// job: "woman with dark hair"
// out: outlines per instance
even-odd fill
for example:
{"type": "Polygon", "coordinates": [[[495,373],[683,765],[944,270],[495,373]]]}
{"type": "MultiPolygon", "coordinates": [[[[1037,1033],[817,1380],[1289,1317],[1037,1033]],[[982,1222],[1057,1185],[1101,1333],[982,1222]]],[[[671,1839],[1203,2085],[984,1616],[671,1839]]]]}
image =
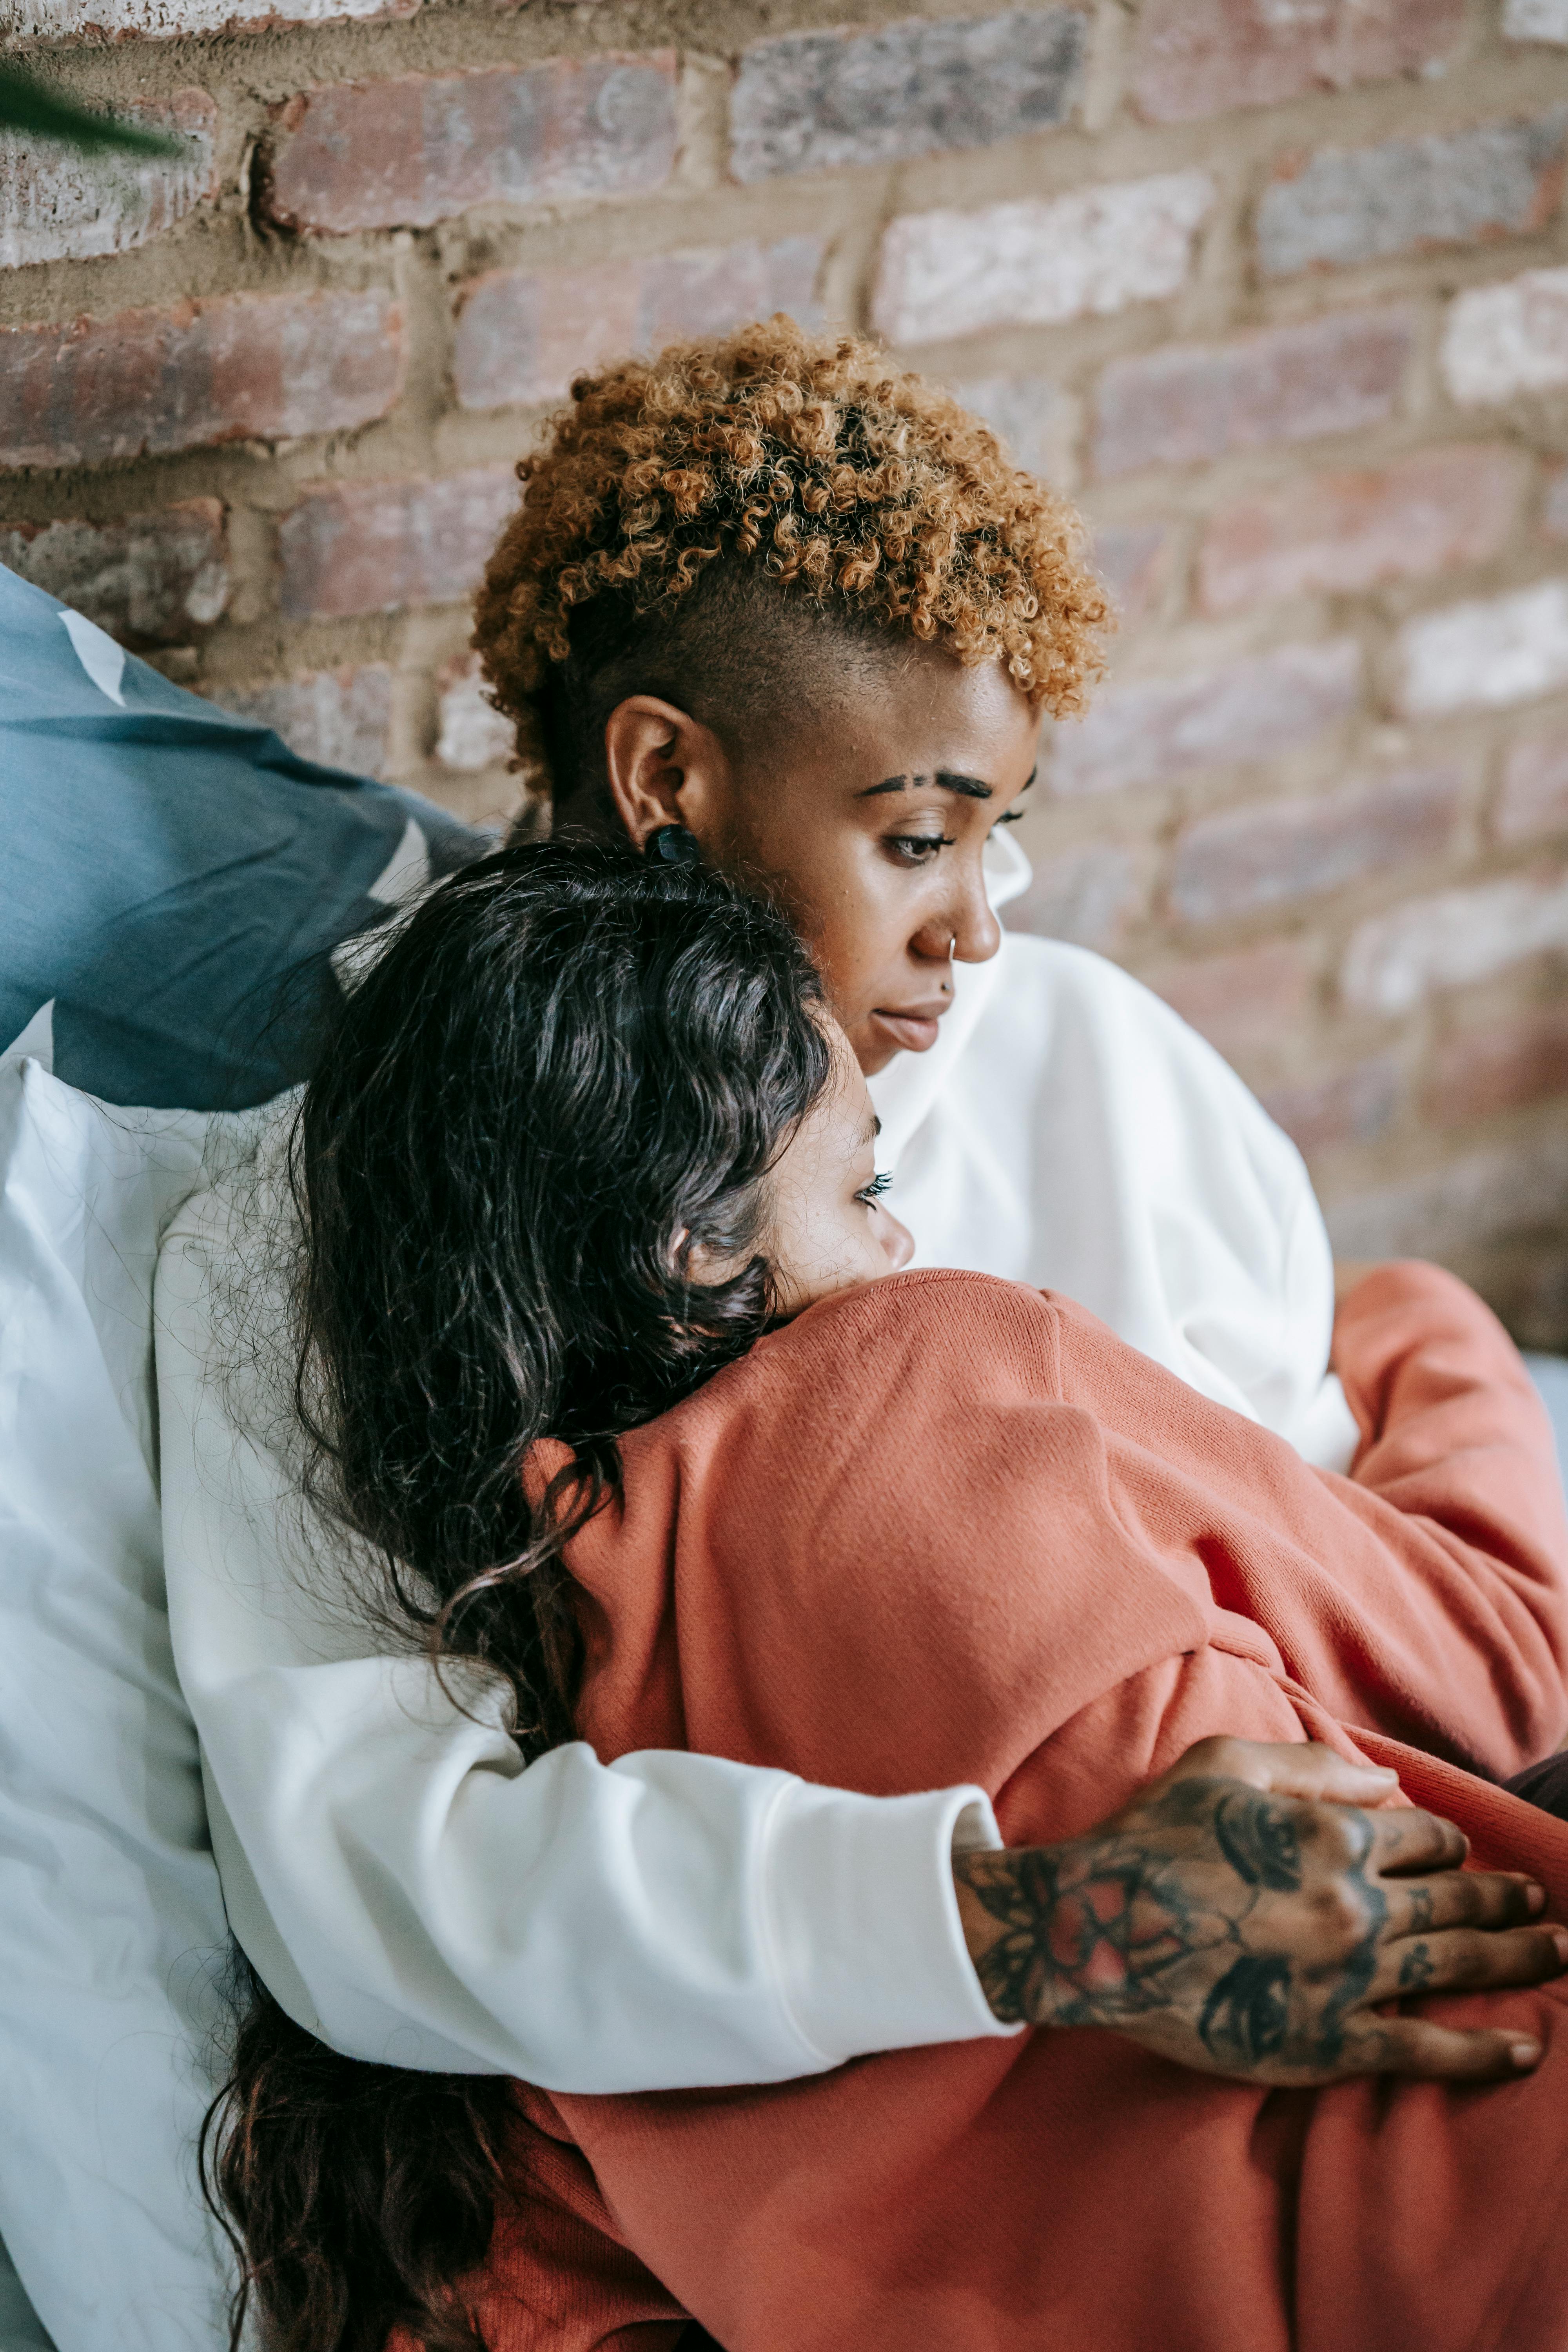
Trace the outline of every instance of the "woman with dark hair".
{"type": "MultiPolygon", "coordinates": [[[[1489,2065],[1529,2077],[1479,2097],[1417,2083],[1268,2095],[1331,2068],[1354,2007],[1451,1981],[1516,1986],[1556,1974],[1564,1937],[1527,1919],[1521,1877],[1427,1875],[1459,1847],[1409,1807],[1332,1816],[1361,1901],[1354,1989],[1317,2002],[1279,1949],[1271,1906],[1301,1889],[1323,1826],[1227,1780],[1225,1748],[1174,1791],[1217,1816],[1224,1861],[1201,1903],[1085,1883],[1072,1935],[1070,1839],[1205,1734],[1320,1742],[1353,1768],[1378,1756],[1489,1842],[1489,1858],[1568,1892],[1568,1831],[1460,1768],[1506,1775],[1562,1738],[1568,1538],[1546,1425],[1506,1338],[1470,1294],[1434,1268],[1381,1268],[1347,1302],[1338,1360],[1363,1434],[1353,1479],[1310,1470],[1289,1444],[1200,1396],[1065,1301],[979,1275],[900,1272],[908,1242],[879,1203],[866,1085],[790,928],[765,908],[695,872],[552,844],[500,855],[446,885],[407,921],[344,1008],[296,1126],[289,1171],[300,1246],[295,1393],[309,1484],[358,1541],[364,1602],[530,1754],[578,1735],[605,1756],[681,1746],[877,1790],[968,1780],[989,1792],[1014,1839],[1056,1847],[1058,1943],[1042,1953],[992,1855],[972,1856],[963,1895],[1001,2016],[1035,2016],[1040,1972],[1061,2015],[1111,2027],[1159,2013],[1162,1979],[1204,1971],[1208,2063],[1250,2083],[1205,2082],[1112,2032],[996,2038],[869,2061],[809,2084],[667,2099],[572,2098],[334,2057],[258,1984],[215,2139],[215,2168],[271,2347],[310,2352],[426,2347],[673,2344],[689,2313],[727,2347],[1138,2347],[1560,2352],[1568,2302],[1562,1993],[1476,1992],[1426,2017],[1379,2021],[1391,2070],[1424,2064],[1418,2036],[1488,2035],[1489,2065]]],[[[176,1315],[212,1236],[191,1230],[168,1259],[160,1298],[176,1315]]],[[[235,1595],[236,1609],[283,1610],[281,1591],[235,1595]]]]}

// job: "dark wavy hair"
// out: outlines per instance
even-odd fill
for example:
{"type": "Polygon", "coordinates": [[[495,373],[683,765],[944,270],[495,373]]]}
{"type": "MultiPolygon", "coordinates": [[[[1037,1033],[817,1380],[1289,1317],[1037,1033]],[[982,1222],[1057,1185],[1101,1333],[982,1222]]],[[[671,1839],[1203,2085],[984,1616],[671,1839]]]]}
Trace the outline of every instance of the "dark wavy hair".
{"type": "MultiPolygon", "coordinates": [[[[765,1176],[827,1083],[831,1064],[815,968],[781,916],[705,873],[641,862],[628,852],[544,841],[489,856],[442,885],[400,928],[336,1014],[298,1117],[289,1160],[300,1231],[295,1391],[312,1494],[380,1560],[380,1587],[362,1597],[443,1661],[466,1660],[509,1688],[513,1738],[527,1759],[568,1738],[581,1661],[563,1546],[618,1487],[618,1435],[660,1413],[752,1344],[776,1310],[765,1233],[765,1176]],[[571,1447],[569,1462],[531,1507],[521,1470],[531,1445],[547,1435],[571,1447]],[[699,1248],[740,1271],[705,1284],[692,1271],[699,1248]]],[[[430,2352],[468,2352],[480,2343],[459,2284],[484,2258],[504,2184],[510,2087],[497,2077],[419,2074],[340,2058],[295,2024],[246,1970],[249,2004],[237,2034],[231,2076],[204,2131],[204,2178],[241,2262],[232,2344],[254,2302],[268,2352],[380,2352],[397,2324],[430,2352]]]]}

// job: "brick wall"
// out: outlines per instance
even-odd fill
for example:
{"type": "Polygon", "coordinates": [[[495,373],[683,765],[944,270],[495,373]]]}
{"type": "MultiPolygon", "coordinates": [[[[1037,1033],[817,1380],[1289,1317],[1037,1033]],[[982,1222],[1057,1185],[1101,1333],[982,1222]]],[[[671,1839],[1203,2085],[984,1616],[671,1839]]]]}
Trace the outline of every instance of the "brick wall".
{"type": "Polygon", "coordinates": [[[1058,731],[1026,839],[1038,870],[1026,920],[1121,957],[1217,1041],[1309,1152],[1343,1248],[1440,1255],[1479,1281],[1525,1338],[1568,1346],[1568,0],[10,0],[7,37],[81,94],[180,124],[186,160],[112,173],[0,151],[0,551],[203,693],[269,718],[301,748],[409,782],[475,816],[508,804],[504,743],[467,669],[465,600],[512,494],[509,468],[540,410],[594,357],[773,310],[868,325],[992,415],[1020,454],[1080,498],[1125,618],[1110,679],[1088,722],[1058,731]]]}

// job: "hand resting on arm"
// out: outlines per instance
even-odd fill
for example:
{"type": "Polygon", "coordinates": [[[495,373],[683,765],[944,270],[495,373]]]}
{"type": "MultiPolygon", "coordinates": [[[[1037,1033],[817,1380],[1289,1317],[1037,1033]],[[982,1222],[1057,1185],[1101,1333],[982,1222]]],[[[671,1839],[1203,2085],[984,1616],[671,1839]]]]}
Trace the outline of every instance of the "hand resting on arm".
{"type": "Polygon", "coordinates": [[[1538,1923],[1544,1894],[1521,1874],[1461,1871],[1467,1841],[1455,1826],[1415,1808],[1375,1810],[1393,1790],[1394,1774],[1352,1763],[1325,1747],[1211,1738],[1200,1742],[1118,1813],[1081,1837],[1046,1848],[968,1851],[954,1856],[954,1875],[967,1946],[994,2013],[1005,2022],[1109,2027],[1185,2066],[1260,2083],[1305,2085],[1374,2072],[1479,2081],[1505,2076],[1535,2064],[1540,2044],[1518,2032],[1451,2030],[1419,2016],[1379,2015],[1379,2007],[1409,1993],[1535,1984],[1568,1966],[1568,1930],[1538,1923]]]}
{"type": "MultiPolygon", "coordinates": [[[[1276,2084],[1321,2084],[1371,2072],[1479,2081],[1532,2067],[1540,2050],[1523,2034],[1444,2029],[1423,2016],[1378,2013],[1400,1996],[1541,1983],[1568,1967],[1568,1931],[1542,1921],[1543,1892],[1521,1874],[1462,1869],[1468,1841],[1452,1823],[1411,1807],[1385,1808],[1394,1776],[1342,1758],[1322,1745],[1203,1739],[1113,1817],[1070,1843],[1030,1852],[958,1854],[954,1867],[966,1943],[995,2015],[1038,2024],[1110,2026],[1173,2060],[1197,2069],[1276,2084]],[[1250,1981],[1255,1998],[1240,2003],[1236,1990],[1250,1981]]],[[[1368,1261],[1336,1263],[1336,1300],[1342,1304],[1377,1268],[1368,1261]]]]}

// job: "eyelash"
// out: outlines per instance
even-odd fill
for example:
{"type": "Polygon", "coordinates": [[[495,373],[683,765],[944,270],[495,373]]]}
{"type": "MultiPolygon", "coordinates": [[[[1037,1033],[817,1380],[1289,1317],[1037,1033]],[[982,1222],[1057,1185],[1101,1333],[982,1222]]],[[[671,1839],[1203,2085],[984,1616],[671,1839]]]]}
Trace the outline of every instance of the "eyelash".
{"type": "MultiPolygon", "coordinates": [[[[900,857],[900,861],[911,866],[932,862],[930,856],[910,855],[906,853],[923,851],[931,853],[954,845],[954,837],[943,835],[893,835],[888,837],[889,845],[900,857]]],[[[1020,809],[1006,813],[994,821],[993,830],[1019,823],[1026,813],[1020,809]]]]}
{"type": "Polygon", "coordinates": [[[900,861],[913,866],[932,861],[931,856],[906,853],[925,852],[931,853],[954,845],[953,837],[943,835],[894,835],[889,837],[889,845],[900,857],[900,861]]]}
{"type": "Polygon", "coordinates": [[[892,1181],[890,1171],[879,1171],[868,1184],[858,1191],[854,1197],[858,1202],[869,1206],[885,1192],[892,1181]]]}

